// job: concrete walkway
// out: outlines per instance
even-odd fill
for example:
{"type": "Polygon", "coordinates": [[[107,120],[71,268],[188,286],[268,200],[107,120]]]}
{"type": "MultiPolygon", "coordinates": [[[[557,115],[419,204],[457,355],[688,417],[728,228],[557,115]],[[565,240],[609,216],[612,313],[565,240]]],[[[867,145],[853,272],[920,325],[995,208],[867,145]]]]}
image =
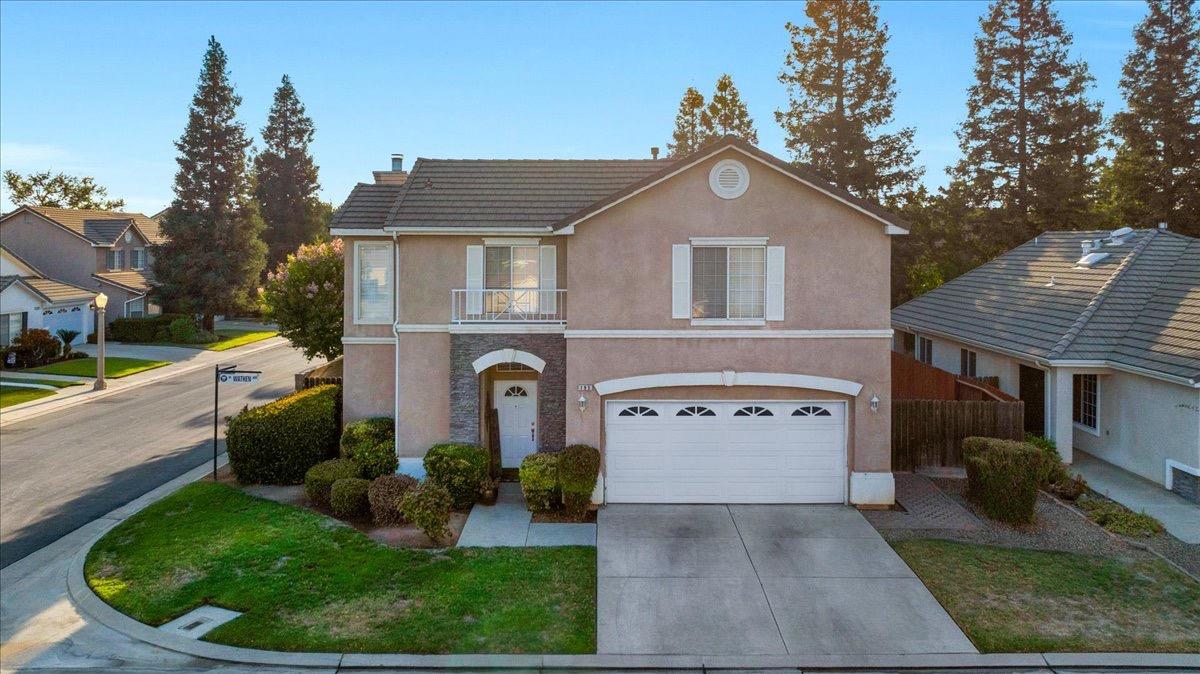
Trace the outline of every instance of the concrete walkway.
{"type": "Polygon", "coordinates": [[[1075,450],[1071,469],[1081,475],[1095,491],[1137,512],[1143,512],[1158,519],[1169,533],[1184,542],[1192,544],[1200,544],[1200,505],[1192,503],[1156,484],[1079,450],[1075,450]]]}
{"type": "Polygon", "coordinates": [[[597,647],[600,654],[700,654],[725,655],[975,653],[973,645],[918,578],[856,509],[843,506],[608,505],[599,513],[597,647]]]}
{"type": "Polygon", "coordinates": [[[596,525],[585,523],[532,523],[531,513],[527,510],[518,484],[505,482],[500,484],[497,502],[494,506],[474,505],[456,547],[544,547],[577,545],[596,546],[596,525]]]}

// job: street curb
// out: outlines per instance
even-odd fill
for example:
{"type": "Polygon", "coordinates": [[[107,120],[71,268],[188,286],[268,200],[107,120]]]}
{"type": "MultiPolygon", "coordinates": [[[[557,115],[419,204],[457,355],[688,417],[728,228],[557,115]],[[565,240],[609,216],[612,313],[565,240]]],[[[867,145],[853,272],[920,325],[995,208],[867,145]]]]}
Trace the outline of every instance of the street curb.
{"type": "MultiPolygon", "coordinates": [[[[190,365],[176,370],[158,374],[117,387],[98,392],[80,392],[66,398],[48,399],[44,401],[33,401],[22,404],[30,407],[18,405],[6,408],[4,417],[0,421],[0,428],[32,419],[51,413],[71,408],[77,405],[135,389],[213,366],[215,362],[190,365]],[[18,413],[17,419],[12,417],[13,413],[18,413]],[[29,414],[18,414],[28,410],[29,414]],[[42,409],[39,405],[46,405],[42,409]]],[[[218,353],[230,353],[232,357],[241,357],[287,345],[287,340],[250,348],[254,343],[247,345],[247,351],[232,350],[218,353]]],[[[277,336],[264,341],[279,339],[277,336]]],[[[85,386],[93,380],[87,380],[85,386]]]]}

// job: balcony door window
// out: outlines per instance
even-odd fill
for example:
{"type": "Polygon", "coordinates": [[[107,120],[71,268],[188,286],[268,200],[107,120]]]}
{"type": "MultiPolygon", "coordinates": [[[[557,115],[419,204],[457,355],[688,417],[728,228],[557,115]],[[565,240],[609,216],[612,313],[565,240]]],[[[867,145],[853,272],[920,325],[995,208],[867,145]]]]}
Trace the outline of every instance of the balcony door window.
{"type": "Polygon", "coordinates": [[[540,262],[540,248],[536,246],[486,246],[485,251],[484,280],[486,290],[501,291],[485,293],[485,311],[492,314],[515,313],[537,313],[539,304],[540,262]]]}

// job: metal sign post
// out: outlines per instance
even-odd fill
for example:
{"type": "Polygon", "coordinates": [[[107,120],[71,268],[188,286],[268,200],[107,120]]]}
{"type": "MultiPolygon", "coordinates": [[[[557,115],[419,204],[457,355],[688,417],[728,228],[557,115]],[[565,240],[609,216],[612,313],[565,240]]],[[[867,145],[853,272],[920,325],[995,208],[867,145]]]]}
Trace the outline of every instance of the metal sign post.
{"type": "Polygon", "coordinates": [[[219,399],[220,384],[224,383],[241,384],[254,384],[258,383],[261,371],[249,370],[238,370],[236,364],[223,367],[218,364],[214,368],[214,402],[213,425],[213,466],[212,473],[213,481],[217,481],[218,441],[219,399]]]}

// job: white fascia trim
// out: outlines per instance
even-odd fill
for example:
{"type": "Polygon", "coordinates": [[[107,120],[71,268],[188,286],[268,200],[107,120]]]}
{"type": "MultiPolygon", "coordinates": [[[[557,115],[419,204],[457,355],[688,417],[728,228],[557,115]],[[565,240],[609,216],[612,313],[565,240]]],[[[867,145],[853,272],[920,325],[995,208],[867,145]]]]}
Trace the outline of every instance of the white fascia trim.
{"type": "Polygon", "coordinates": [[[856,397],[863,387],[861,383],[840,379],[799,374],[750,372],[737,372],[728,370],[719,372],[666,373],[619,378],[596,383],[594,387],[597,393],[602,396],[633,390],[685,386],[761,386],[794,388],[829,391],[856,397]]]}
{"type": "Polygon", "coordinates": [[[656,330],[624,330],[620,329],[574,330],[567,329],[564,334],[566,338],[603,339],[667,339],[690,338],[715,339],[854,339],[867,338],[871,339],[892,338],[894,332],[890,329],[841,329],[819,330],[741,330],[737,329],[707,330],[676,329],[656,330]]]}
{"type": "Polygon", "coordinates": [[[697,246],[766,246],[770,237],[689,237],[690,245],[697,246]]]}
{"type": "Polygon", "coordinates": [[[331,228],[330,231],[331,236],[377,237],[390,237],[391,234],[380,229],[375,229],[339,228],[331,228]]]}
{"type": "Polygon", "coordinates": [[[541,239],[537,238],[503,238],[485,237],[483,240],[485,246],[531,246],[538,245],[541,239]]]}
{"type": "Polygon", "coordinates": [[[482,236],[500,234],[548,234],[552,231],[547,225],[538,227],[407,227],[384,227],[385,232],[403,235],[461,235],[482,236]]]}
{"type": "Polygon", "coordinates": [[[479,324],[466,323],[462,324],[451,324],[443,327],[443,331],[447,331],[453,334],[562,334],[565,330],[565,325],[558,323],[503,324],[493,324],[485,323],[479,324]]]}
{"type": "Polygon", "coordinates": [[[1077,368],[1085,367],[1102,368],[1129,373],[1166,382],[1193,388],[1200,388],[1200,382],[1193,382],[1188,379],[1133,366],[1102,360],[1055,360],[1048,363],[1054,367],[1077,368]]]}
{"type": "Polygon", "coordinates": [[[1200,468],[1187,465],[1171,459],[1165,459],[1165,476],[1164,485],[1167,490],[1171,490],[1173,486],[1173,474],[1172,469],[1176,469],[1200,478],[1200,468]]]}
{"type": "Polygon", "coordinates": [[[476,373],[480,373],[492,366],[503,363],[519,363],[527,366],[541,373],[544,369],[546,362],[535,355],[519,350],[510,348],[493,351],[478,358],[472,364],[476,373]]]}

